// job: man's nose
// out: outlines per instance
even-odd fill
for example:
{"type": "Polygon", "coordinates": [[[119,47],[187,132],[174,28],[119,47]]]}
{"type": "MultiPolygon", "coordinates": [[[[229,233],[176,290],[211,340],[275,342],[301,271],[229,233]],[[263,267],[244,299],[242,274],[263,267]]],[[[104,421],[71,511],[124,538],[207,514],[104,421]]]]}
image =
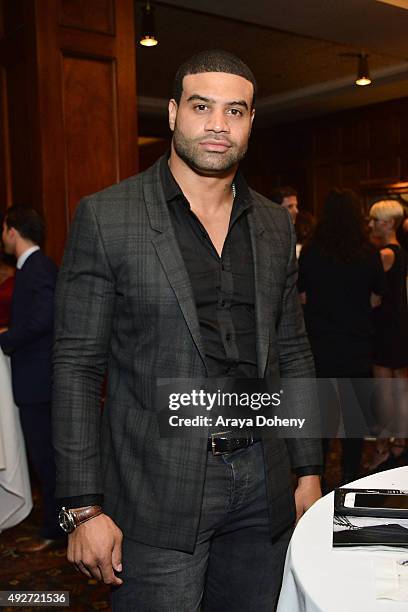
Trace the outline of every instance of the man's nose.
{"type": "Polygon", "coordinates": [[[226,115],[222,109],[214,109],[208,118],[205,127],[206,130],[216,132],[229,132],[229,127],[226,115]]]}

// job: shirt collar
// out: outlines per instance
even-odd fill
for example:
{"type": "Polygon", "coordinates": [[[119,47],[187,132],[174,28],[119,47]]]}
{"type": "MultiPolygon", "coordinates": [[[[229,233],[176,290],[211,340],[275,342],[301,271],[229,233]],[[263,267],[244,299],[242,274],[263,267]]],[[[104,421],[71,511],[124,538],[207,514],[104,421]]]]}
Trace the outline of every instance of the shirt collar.
{"type": "MultiPolygon", "coordinates": [[[[176,180],[175,179],[168,165],[168,155],[163,157],[161,161],[160,174],[163,189],[166,201],[168,204],[177,199],[184,203],[189,209],[189,204],[176,180]]],[[[249,189],[245,179],[241,173],[238,170],[233,180],[236,190],[236,197],[234,201],[234,207],[235,209],[239,208],[240,211],[248,208],[251,204],[249,189]]]]}
{"type": "Polygon", "coordinates": [[[30,256],[32,254],[41,248],[37,245],[29,248],[21,254],[17,260],[16,267],[17,265],[17,269],[21,270],[23,266],[26,261],[30,256]]]}

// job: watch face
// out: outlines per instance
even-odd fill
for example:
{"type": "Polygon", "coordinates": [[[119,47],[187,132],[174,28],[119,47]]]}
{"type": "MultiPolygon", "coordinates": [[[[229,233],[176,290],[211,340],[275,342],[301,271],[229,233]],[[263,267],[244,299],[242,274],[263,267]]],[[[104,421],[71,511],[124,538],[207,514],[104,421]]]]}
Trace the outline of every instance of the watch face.
{"type": "Polygon", "coordinates": [[[63,508],[59,513],[59,522],[60,526],[66,533],[70,533],[75,529],[75,525],[73,517],[70,512],[63,508]]]}

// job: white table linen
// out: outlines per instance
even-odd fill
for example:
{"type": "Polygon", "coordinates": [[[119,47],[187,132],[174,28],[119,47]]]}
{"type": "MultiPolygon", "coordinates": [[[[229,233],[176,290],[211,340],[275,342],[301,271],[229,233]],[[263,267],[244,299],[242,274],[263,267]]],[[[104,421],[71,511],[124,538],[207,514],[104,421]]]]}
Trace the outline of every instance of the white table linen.
{"type": "MultiPolygon", "coordinates": [[[[333,548],[332,542],[334,496],[333,492],[321,499],[301,518],[292,537],[287,553],[282,587],[277,612],[346,612],[408,612],[408,603],[376,599],[375,564],[381,558],[408,558],[408,552],[389,550],[372,550],[368,547],[363,549],[333,548]]],[[[408,467],[402,467],[360,479],[346,486],[360,487],[408,489],[408,467]]]]}
{"type": "Polygon", "coordinates": [[[21,522],[30,512],[32,508],[31,490],[24,441],[20,423],[18,409],[14,403],[11,384],[11,376],[9,358],[0,350],[0,532],[21,522]]]}

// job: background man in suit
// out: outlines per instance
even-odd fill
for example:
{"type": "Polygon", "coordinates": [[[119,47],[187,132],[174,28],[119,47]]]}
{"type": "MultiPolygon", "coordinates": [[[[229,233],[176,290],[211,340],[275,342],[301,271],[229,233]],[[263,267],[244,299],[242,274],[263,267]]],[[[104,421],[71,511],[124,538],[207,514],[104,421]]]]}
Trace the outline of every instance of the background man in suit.
{"type": "Polygon", "coordinates": [[[286,208],[290,215],[294,224],[295,224],[297,216],[299,212],[298,195],[296,190],[292,187],[288,186],[278,188],[274,189],[271,195],[271,200],[276,203],[286,208]]]}
{"type": "Polygon", "coordinates": [[[19,409],[21,423],[31,464],[40,483],[43,500],[43,523],[39,539],[19,548],[23,552],[36,552],[50,548],[61,535],[58,529],[54,496],[55,488],[55,467],[51,433],[51,362],[53,331],[54,292],[57,274],[57,266],[39,249],[44,240],[44,222],[35,210],[19,206],[13,206],[8,209],[3,224],[2,239],[5,252],[14,255],[17,260],[17,269],[11,311],[11,318],[8,330],[0,334],[0,347],[11,356],[12,379],[14,400],[19,409]]]}
{"type": "MultiPolygon", "coordinates": [[[[175,77],[173,98],[169,102],[169,121],[173,134],[171,152],[147,171],[82,201],[77,209],[58,283],[55,358],[54,442],[57,454],[57,495],[65,500],[61,520],[69,534],[68,558],[85,574],[114,585],[113,610],[190,612],[202,606],[204,611],[271,610],[276,602],[290,530],[297,513],[298,517],[320,496],[319,469],[321,462],[319,443],[312,440],[260,440],[244,430],[238,442],[236,433],[209,431],[209,438],[160,438],[153,398],[158,378],[236,377],[270,379],[280,372],[283,376],[302,377],[313,375],[312,359],[297,298],[294,227],[287,212],[249,189],[237,168],[246,151],[254,114],[255,78],[240,58],[218,50],[199,53],[181,66],[175,77]],[[109,378],[102,418],[99,407],[100,389],[106,369],[109,378]],[[299,474],[295,506],[291,480],[291,467],[299,474]]],[[[294,411],[307,412],[301,395],[294,411]]]]}

